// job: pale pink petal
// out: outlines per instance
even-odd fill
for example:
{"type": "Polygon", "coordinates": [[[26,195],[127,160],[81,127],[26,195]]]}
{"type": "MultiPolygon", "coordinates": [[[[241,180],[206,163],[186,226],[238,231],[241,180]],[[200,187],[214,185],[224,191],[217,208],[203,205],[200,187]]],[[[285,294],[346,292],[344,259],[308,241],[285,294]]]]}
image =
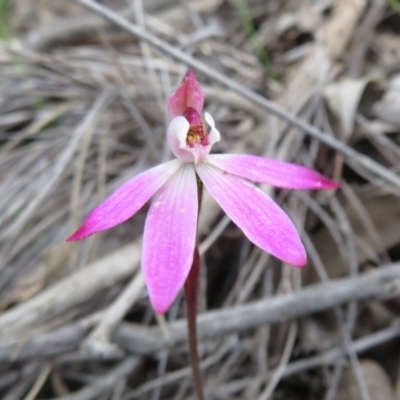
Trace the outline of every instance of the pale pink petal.
{"type": "Polygon", "coordinates": [[[306,252],[294,225],[284,211],[267,195],[258,188],[246,181],[210,165],[204,164],[197,164],[195,169],[205,186],[224,211],[254,244],[278,258],[288,263],[298,266],[304,266],[306,262],[306,252]]]}
{"type": "Polygon", "coordinates": [[[182,116],[178,116],[172,119],[167,129],[167,138],[169,146],[174,155],[179,159],[185,162],[194,162],[194,157],[191,151],[189,151],[186,140],[190,125],[186,118],[182,116]]]}
{"type": "Polygon", "coordinates": [[[144,231],[142,261],[142,266],[150,299],[154,309],[159,315],[166,312],[183,286],[192,264],[196,238],[198,207],[197,182],[192,164],[186,164],[158,191],[153,200],[147,217],[144,231]]]}
{"type": "Polygon", "coordinates": [[[209,136],[210,150],[215,143],[220,141],[221,138],[220,133],[215,127],[215,123],[213,117],[207,112],[205,112],[204,115],[206,121],[211,128],[211,131],[209,132],[209,136]]]}
{"type": "Polygon", "coordinates": [[[171,117],[175,117],[181,115],[183,115],[187,108],[191,107],[197,111],[200,115],[202,112],[205,96],[200,86],[195,73],[193,70],[189,70],[183,80],[181,84],[175,92],[169,97],[168,102],[168,107],[171,117]]]}
{"type": "Polygon", "coordinates": [[[276,187],[290,189],[332,189],[340,187],[340,184],[330,180],[312,169],[302,166],[277,160],[251,155],[242,155],[214,154],[208,157],[208,162],[213,165],[227,172],[252,181],[268,184],[276,187]]]}
{"type": "Polygon", "coordinates": [[[176,173],[182,164],[179,160],[173,160],[148,170],[142,173],[123,184],[102,203],[90,212],[80,228],[72,235],[66,241],[74,241],[83,239],[90,235],[113,227],[125,221],[134,215],[167,181],[172,176],[176,173]]]}

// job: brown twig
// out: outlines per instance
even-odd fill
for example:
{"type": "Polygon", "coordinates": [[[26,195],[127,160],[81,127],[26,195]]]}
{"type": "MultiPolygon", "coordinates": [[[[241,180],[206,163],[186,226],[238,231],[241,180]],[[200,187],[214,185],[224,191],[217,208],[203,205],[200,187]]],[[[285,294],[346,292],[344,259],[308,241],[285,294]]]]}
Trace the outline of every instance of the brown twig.
{"type": "Polygon", "coordinates": [[[84,269],[80,270],[56,284],[45,290],[31,299],[0,315],[0,337],[14,337],[12,336],[26,333],[27,329],[34,327],[41,323],[46,322],[70,309],[83,303],[89,299],[100,290],[112,287],[116,283],[130,276],[139,267],[140,253],[140,242],[123,248],[112,253],[105,257],[98,260],[84,269]]]}
{"type": "Polygon", "coordinates": [[[104,376],[98,378],[91,384],[76,392],[72,394],[60,397],[57,397],[57,400],[93,400],[98,399],[106,392],[110,392],[120,380],[124,378],[132,372],[139,364],[139,360],[133,357],[130,357],[123,361],[116,367],[112,369],[109,373],[104,376]]]}
{"type": "MultiPolygon", "coordinates": [[[[218,310],[198,315],[198,333],[201,338],[218,336],[218,335],[250,329],[266,324],[282,322],[295,318],[328,309],[347,302],[382,296],[397,296],[399,292],[400,262],[390,266],[354,277],[338,279],[327,283],[313,285],[294,293],[249,303],[229,309],[218,310]]],[[[131,328],[127,325],[123,325],[116,333],[115,340],[136,354],[152,353],[161,349],[169,344],[164,342],[158,329],[150,329],[137,326],[131,328]]],[[[170,324],[169,328],[171,336],[169,345],[182,343],[185,339],[186,322],[181,320],[170,324]]]]}
{"type": "MultiPolygon", "coordinates": [[[[339,279],[324,283],[313,285],[291,294],[269,298],[226,309],[207,312],[198,316],[198,332],[200,338],[214,338],[220,335],[251,329],[268,324],[273,324],[297,318],[353,301],[383,297],[387,298],[399,295],[400,263],[396,263],[376,270],[353,277],[339,279]]],[[[40,335],[28,341],[22,347],[9,336],[0,341],[0,361],[4,363],[36,357],[46,357],[73,351],[78,349],[80,342],[87,331],[88,326],[79,322],[55,331],[40,335]]],[[[138,325],[123,323],[116,331],[114,335],[115,342],[122,348],[137,355],[152,354],[174,345],[183,343],[187,340],[185,320],[178,320],[169,324],[170,337],[167,342],[159,328],[148,328],[138,325]]]]}

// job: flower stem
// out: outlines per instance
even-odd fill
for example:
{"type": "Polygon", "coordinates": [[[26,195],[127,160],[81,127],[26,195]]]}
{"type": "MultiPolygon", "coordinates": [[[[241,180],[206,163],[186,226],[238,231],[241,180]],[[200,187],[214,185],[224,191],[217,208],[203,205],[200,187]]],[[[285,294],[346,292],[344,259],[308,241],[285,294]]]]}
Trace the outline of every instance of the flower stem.
{"type": "Polygon", "coordinates": [[[202,375],[200,369],[200,363],[197,343],[197,326],[196,322],[197,312],[197,288],[199,272],[200,262],[199,252],[197,246],[196,247],[194,253],[193,264],[184,286],[184,288],[186,303],[187,321],[188,327],[188,338],[190,359],[195,389],[199,400],[205,400],[203,386],[202,375]]]}

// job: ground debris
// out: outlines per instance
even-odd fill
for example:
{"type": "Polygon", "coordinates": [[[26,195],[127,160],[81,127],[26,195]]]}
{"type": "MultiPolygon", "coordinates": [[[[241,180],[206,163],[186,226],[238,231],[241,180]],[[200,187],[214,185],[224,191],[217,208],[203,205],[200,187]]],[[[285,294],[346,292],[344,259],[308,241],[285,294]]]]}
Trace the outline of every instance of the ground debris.
{"type": "MultiPolygon", "coordinates": [[[[206,92],[206,109],[212,113],[224,139],[215,147],[216,152],[250,153],[291,161],[311,167],[343,184],[340,191],[316,192],[263,189],[285,208],[300,230],[310,263],[304,272],[282,263],[251,245],[205,193],[199,225],[202,262],[199,327],[201,359],[208,399],[391,400],[399,389],[400,360],[398,356],[400,291],[400,185],[400,106],[399,69],[400,11],[382,0],[290,0],[286,1],[238,0],[151,0],[113,1],[99,1],[107,10],[177,49],[207,66],[209,73],[198,73],[206,92]],[[282,119],[256,99],[259,94],[284,112],[282,119]],[[217,72],[250,90],[226,88],[217,72]],[[330,140],[317,140],[310,126],[330,140]],[[369,166],[372,161],[383,167],[379,173],[369,166]]],[[[111,23],[81,5],[87,1],[38,0],[33,8],[24,0],[0,2],[0,395],[1,399],[82,399],[193,399],[182,300],[178,300],[166,318],[167,324],[157,321],[148,301],[140,269],[141,236],[147,207],[120,227],[78,243],[64,243],[87,213],[126,179],[169,158],[165,149],[166,99],[182,78],[188,67],[165,46],[154,47],[116,22],[111,23]]]]}

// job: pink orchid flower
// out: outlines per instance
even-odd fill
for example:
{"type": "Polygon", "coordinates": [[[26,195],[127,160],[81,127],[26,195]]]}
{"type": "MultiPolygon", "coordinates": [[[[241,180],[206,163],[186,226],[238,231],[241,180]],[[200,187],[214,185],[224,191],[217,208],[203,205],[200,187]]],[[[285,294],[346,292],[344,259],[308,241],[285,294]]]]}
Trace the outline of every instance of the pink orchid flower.
{"type": "Polygon", "coordinates": [[[171,150],[177,158],[148,170],[126,182],[90,213],[79,230],[66,240],[70,241],[81,240],[92,234],[114,227],[130,218],[153,196],[152,203],[147,216],[144,231],[142,257],[142,267],[151,302],[156,312],[162,314],[167,311],[183,286],[192,265],[196,239],[198,212],[198,196],[196,174],[224,211],[255,245],[285,262],[297,266],[304,266],[306,262],[306,252],[294,225],[284,211],[265,193],[248,181],[252,181],[287,189],[331,189],[340,186],[311,169],[293,164],[252,155],[209,154],[212,146],[221,139],[211,114],[204,113],[204,118],[210,128],[208,133],[202,118],[204,95],[193,71],[189,70],[181,85],[169,98],[168,105],[172,119],[167,130],[167,137],[171,150]]]}

